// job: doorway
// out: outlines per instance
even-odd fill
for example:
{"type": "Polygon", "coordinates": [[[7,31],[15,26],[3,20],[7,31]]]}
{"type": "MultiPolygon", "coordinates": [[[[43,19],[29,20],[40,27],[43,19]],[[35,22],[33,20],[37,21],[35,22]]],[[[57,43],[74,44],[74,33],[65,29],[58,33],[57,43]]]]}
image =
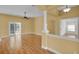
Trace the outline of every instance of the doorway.
{"type": "Polygon", "coordinates": [[[10,48],[14,49],[17,48],[21,48],[21,23],[17,22],[9,22],[9,30],[10,42],[9,41],[10,45],[10,48]]]}

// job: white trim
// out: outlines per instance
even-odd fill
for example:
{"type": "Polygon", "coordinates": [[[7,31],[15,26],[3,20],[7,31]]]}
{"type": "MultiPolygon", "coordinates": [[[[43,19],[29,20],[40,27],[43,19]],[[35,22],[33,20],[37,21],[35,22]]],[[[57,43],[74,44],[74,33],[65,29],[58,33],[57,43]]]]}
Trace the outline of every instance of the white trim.
{"type": "Polygon", "coordinates": [[[62,54],[62,53],[56,50],[43,46],[41,47],[44,49],[46,49],[57,54],[62,54]]]}
{"type": "Polygon", "coordinates": [[[26,32],[28,33],[21,33],[21,35],[29,34],[33,34],[42,36],[42,34],[40,33],[30,32],[26,32]]]}
{"type": "Polygon", "coordinates": [[[51,34],[47,34],[48,36],[53,37],[59,38],[61,40],[68,40],[76,42],[79,42],[79,39],[70,38],[66,37],[59,36],[51,34]]]}
{"type": "Polygon", "coordinates": [[[45,49],[49,49],[48,48],[42,45],[41,49],[42,48],[45,49]]]}
{"type": "Polygon", "coordinates": [[[35,33],[33,34],[40,35],[42,36],[44,34],[40,33],[35,33]]]}
{"type": "Polygon", "coordinates": [[[48,50],[57,54],[62,54],[62,53],[54,49],[48,48],[48,50]]]}
{"type": "Polygon", "coordinates": [[[28,34],[34,34],[34,32],[29,32],[25,33],[21,33],[21,35],[28,34]]]}
{"type": "Polygon", "coordinates": [[[7,35],[0,37],[1,38],[5,38],[10,36],[8,35],[7,35]]]}
{"type": "MultiPolygon", "coordinates": [[[[53,37],[60,38],[60,40],[67,40],[77,42],[79,42],[79,39],[70,38],[66,37],[59,36],[51,34],[45,34],[48,36],[53,37]]],[[[41,33],[34,33],[33,31],[33,34],[40,35],[44,35],[41,33]]],[[[31,34],[31,33],[30,32],[30,34],[31,34]]]]}
{"type": "Polygon", "coordinates": [[[1,43],[2,39],[0,36],[0,41],[1,43]]]}
{"type": "MultiPolygon", "coordinates": [[[[79,39],[70,38],[59,36],[51,34],[47,34],[48,36],[53,37],[60,38],[60,40],[64,39],[62,40],[68,40],[76,42],[79,42],[79,39]]],[[[32,34],[41,35],[42,36],[44,34],[40,33],[30,32],[26,33],[21,33],[21,35],[24,34],[32,34]]],[[[5,36],[1,36],[0,38],[10,37],[8,36],[10,35],[3,35],[5,36]]]]}
{"type": "MultiPolygon", "coordinates": [[[[77,42],[79,42],[79,39],[70,38],[62,36],[59,36],[51,34],[45,34],[48,36],[53,37],[60,38],[60,40],[67,40],[77,42]]],[[[44,35],[41,33],[32,33],[38,35],[44,35]]]]}
{"type": "MultiPolygon", "coordinates": [[[[43,34],[32,32],[28,32],[26,33],[21,33],[21,35],[28,34],[33,34],[37,35],[41,35],[43,34]]],[[[3,35],[5,36],[1,36],[0,38],[10,37],[8,36],[10,35],[3,35]]]]}

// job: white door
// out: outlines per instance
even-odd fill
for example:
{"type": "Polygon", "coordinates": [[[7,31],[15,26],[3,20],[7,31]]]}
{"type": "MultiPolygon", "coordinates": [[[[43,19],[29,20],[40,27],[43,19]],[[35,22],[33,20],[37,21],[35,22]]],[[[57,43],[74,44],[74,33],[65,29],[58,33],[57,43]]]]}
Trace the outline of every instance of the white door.
{"type": "Polygon", "coordinates": [[[16,43],[16,48],[21,48],[21,23],[16,23],[15,26],[15,31],[16,43]]]}
{"type": "Polygon", "coordinates": [[[9,29],[10,41],[10,48],[15,49],[16,48],[20,48],[21,46],[21,23],[15,22],[10,22],[9,25],[9,29]]]}

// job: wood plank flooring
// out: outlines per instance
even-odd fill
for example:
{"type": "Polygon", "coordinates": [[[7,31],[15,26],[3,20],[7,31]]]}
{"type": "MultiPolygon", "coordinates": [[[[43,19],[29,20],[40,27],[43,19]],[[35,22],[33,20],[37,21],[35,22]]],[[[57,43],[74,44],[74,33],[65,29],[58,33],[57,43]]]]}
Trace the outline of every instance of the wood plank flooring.
{"type": "Polygon", "coordinates": [[[41,48],[41,36],[32,34],[28,34],[30,35],[22,35],[22,47],[19,49],[9,49],[10,45],[9,47],[9,38],[3,38],[2,42],[0,42],[0,54],[51,54],[51,52],[47,50],[41,48]]]}
{"type": "Polygon", "coordinates": [[[22,49],[10,50],[6,49],[4,50],[0,50],[0,54],[49,54],[50,52],[46,50],[42,49],[22,49]]]}

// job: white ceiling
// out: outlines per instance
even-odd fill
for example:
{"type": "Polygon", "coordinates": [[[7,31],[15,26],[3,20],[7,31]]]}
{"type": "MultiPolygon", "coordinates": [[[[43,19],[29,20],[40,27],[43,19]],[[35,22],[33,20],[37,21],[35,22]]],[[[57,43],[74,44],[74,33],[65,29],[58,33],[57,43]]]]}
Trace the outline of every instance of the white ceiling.
{"type": "MultiPolygon", "coordinates": [[[[24,13],[26,10],[26,16],[28,17],[32,17],[43,16],[43,12],[39,10],[38,10],[37,6],[31,5],[0,5],[0,13],[9,14],[9,15],[22,16],[24,17],[24,13]]],[[[56,8],[59,10],[63,9],[64,7],[65,9],[65,5],[60,6],[62,7],[56,8]]],[[[77,5],[67,5],[70,7],[75,7],[77,5]]]]}
{"type": "Polygon", "coordinates": [[[25,10],[27,14],[25,15],[29,17],[34,17],[41,16],[44,14],[35,7],[37,6],[27,5],[0,5],[0,13],[8,14],[11,15],[20,16],[24,16],[24,12],[25,10]]]}

